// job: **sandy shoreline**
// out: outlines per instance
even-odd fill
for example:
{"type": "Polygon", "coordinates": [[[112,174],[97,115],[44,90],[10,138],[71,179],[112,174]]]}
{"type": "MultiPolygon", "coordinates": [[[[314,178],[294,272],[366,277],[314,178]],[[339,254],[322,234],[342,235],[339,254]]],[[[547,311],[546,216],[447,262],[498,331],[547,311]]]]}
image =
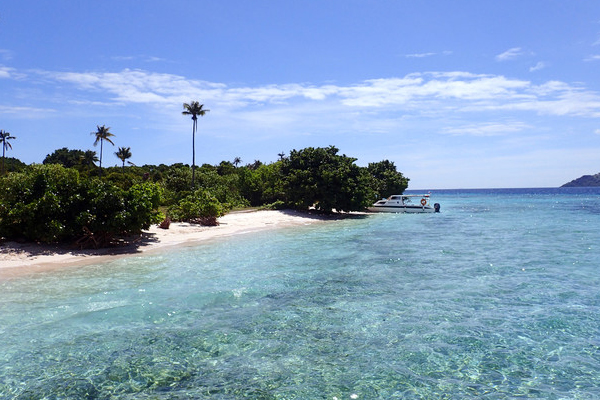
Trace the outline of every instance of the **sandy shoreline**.
{"type": "Polygon", "coordinates": [[[248,212],[234,212],[219,218],[220,225],[215,227],[208,227],[185,223],[172,223],[169,229],[163,229],[153,226],[132,242],[126,245],[114,248],[95,250],[77,250],[56,246],[29,244],[21,244],[13,242],[5,242],[0,245],[0,276],[8,276],[41,270],[54,269],[62,267],[105,262],[116,257],[122,257],[154,251],[160,251],[172,246],[190,245],[199,242],[226,236],[249,233],[259,230],[270,229],[282,227],[306,225],[326,221],[326,218],[310,214],[288,211],[261,210],[248,212]]]}

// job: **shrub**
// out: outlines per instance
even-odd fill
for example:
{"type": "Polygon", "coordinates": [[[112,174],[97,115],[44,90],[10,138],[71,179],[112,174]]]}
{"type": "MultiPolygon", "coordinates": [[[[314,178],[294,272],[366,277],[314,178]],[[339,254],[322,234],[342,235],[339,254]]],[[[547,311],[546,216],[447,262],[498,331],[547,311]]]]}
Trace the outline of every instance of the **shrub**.
{"type": "Polygon", "coordinates": [[[187,196],[178,203],[177,205],[170,207],[168,212],[171,218],[176,221],[191,221],[198,218],[212,217],[216,218],[225,214],[228,210],[219,200],[208,191],[203,189],[199,189],[192,194],[187,196]]]}
{"type": "Polygon", "coordinates": [[[346,211],[358,211],[364,209],[374,197],[370,184],[369,177],[365,170],[354,164],[356,159],[337,154],[338,148],[331,146],[326,148],[307,148],[299,151],[293,150],[288,158],[283,160],[281,170],[284,182],[283,184],[286,196],[286,203],[293,208],[304,210],[312,206],[317,210],[330,214],[334,209],[339,212],[346,211]]]}
{"type": "Polygon", "coordinates": [[[0,236],[9,239],[22,239],[30,241],[51,242],[73,241],[85,234],[101,237],[99,245],[107,245],[114,236],[137,233],[162,219],[161,214],[156,211],[159,204],[161,192],[159,186],[153,183],[143,183],[132,186],[128,191],[98,179],[81,179],[77,170],[52,165],[34,165],[28,168],[22,173],[13,173],[0,180],[0,236]]]}

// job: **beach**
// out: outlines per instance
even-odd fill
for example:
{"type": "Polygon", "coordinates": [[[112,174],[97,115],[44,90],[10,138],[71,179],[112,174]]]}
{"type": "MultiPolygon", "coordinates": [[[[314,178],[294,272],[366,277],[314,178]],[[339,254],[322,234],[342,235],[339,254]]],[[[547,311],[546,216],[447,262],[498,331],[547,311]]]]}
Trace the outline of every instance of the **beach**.
{"type": "Polygon", "coordinates": [[[260,230],[305,225],[325,221],[323,217],[311,214],[292,211],[262,210],[232,212],[218,219],[220,225],[211,227],[188,223],[171,223],[169,229],[162,229],[154,225],[140,235],[130,238],[123,245],[102,249],[91,249],[79,250],[67,246],[47,245],[27,243],[5,242],[0,245],[0,277],[42,270],[105,262],[115,258],[156,251],[161,251],[174,246],[189,246],[200,242],[233,235],[246,234],[260,230]]]}

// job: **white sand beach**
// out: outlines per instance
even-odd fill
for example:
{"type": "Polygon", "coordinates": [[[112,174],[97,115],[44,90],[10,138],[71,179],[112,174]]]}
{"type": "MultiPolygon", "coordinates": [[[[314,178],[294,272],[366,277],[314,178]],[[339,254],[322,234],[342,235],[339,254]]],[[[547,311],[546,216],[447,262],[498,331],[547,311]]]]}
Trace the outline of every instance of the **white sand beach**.
{"type": "Polygon", "coordinates": [[[290,211],[259,210],[261,211],[233,212],[219,218],[219,226],[209,227],[186,223],[171,223],[169,229],[164,229],[154,226],[129,242],[125,245],[106,249],[77,250],[61,246],[26,244],[7,242],[0,244],[0,278],[30,272],[103,262],[114,258],[167,249],[172,246],[192,245],[199,242],[226,236],[251,233],[260,230],[303,225],[324,222],[326,218],[310,214],[290,211]]]}

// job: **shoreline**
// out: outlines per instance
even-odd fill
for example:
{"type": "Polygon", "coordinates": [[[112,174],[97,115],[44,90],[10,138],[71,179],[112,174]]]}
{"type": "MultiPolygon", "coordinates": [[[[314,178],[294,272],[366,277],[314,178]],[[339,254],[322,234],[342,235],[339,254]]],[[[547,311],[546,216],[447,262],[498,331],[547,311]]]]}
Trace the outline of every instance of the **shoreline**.
{"type": "Polygon", "coordinates": [[[0,247],[0,278],[37,272],[106,262],[119,258],[162,251],[173,247],[188,246],[208,241],[213,239],[271,229],[314,224],[339,219],[330,217],[288,210],[253,210],[229,213],[218,219],[220,225],[211,227],[187,223],[171,223],[169,229],[162,229],[155,225],[124,245],[111,248],[78,250],[58,245],[48,245],[29,243],[3,242],[0,247]]]}

